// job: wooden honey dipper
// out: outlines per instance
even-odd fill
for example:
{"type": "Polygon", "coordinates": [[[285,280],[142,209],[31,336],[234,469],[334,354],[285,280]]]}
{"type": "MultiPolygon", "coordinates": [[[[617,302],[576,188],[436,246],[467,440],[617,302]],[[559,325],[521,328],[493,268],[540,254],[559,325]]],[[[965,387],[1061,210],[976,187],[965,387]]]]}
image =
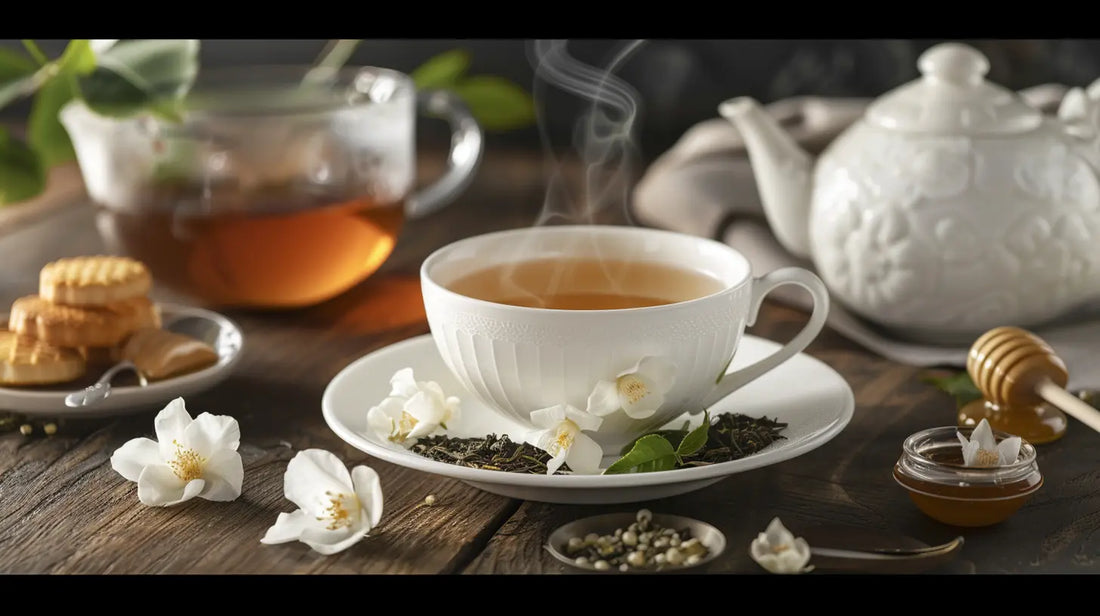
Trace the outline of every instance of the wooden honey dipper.
{"type": "Polygon", "coordinates": [[[1047,343],[1033,333],[1017,327],[998,327],[985,333],[974,342],[969,351],[967,361],[967,371],[988,402],[1003,408],[1034,408],[1045,401],[1100,432],[1100,411],[1065,390],[1068,374],[1064,363],[1047,343]]]}

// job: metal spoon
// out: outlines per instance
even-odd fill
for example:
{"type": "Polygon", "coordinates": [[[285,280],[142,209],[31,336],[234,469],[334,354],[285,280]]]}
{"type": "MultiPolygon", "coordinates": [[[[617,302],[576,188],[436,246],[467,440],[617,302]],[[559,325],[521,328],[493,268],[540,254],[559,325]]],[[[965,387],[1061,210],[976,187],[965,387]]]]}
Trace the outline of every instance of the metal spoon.
{"type": "Polygon", "coordinates": [[[147,386],[147,380],[134,363],[129,360],[125,360],[113,366],[104,373],[96,383],[84,389],[68,394],[65,398],[65,403],[67,407],[75,408],[93,405],[107,398],[111,392],[111,382],[118,373],[127,370],[132,370],[137,376],[142,387],[147,386]]]}
{"type": "MultiPolygon", "coordinates": [[[[118,373],[131,369],[138,377],[140,386],[145,387],[148,383],[146,378],[132,361],[126,360],[113,366],[104,373],[96,383],[84,389],[70,393],[65,398],[66,407],[77,408],[90,406],[105,400],[111,394],[111,382],[118,373]]],[[[218,329],[209,319],[195,316],[183,316],[164,324],[164,329],[209,343],[213,342],[210,338],[217,337],[218,329]]]]}

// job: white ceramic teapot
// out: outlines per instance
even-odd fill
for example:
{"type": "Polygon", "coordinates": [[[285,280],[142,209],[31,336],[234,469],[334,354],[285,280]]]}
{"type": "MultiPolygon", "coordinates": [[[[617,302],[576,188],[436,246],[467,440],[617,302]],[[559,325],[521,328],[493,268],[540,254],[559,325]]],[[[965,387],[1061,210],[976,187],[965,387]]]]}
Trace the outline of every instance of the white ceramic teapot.
{"type": "Polygon", "coordinates": [[[928,49],[918,60],[923,76],[882,96],[814,162],[753,99],[742,97],[723,102],[719,111],[739,129],[748,150],[767,218],[778,240],[793,254],[811,258],[835,298],[868,319],[904,337],[930,342],[954,343],[970,341],[985,330],[1000,325],[1031,327],[1056,318],[1100,293],[1100,79],[1086,90],[1072,89],[1063,100],[1057,118],[1044,115],[1013,92],[984,80],[990,64],[980,52],[965,45],[947,42],[928,49]]]}

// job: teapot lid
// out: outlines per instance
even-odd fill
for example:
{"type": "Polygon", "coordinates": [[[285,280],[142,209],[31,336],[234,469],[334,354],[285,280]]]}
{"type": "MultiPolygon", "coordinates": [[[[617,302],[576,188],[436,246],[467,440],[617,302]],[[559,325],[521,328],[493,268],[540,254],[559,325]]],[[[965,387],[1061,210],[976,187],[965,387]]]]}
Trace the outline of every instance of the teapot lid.
{"type": "Polygon", "coordinates": [[[920,56],[918,64],[922,77],[888,92],[869,106],[866,117],[870,123],[889,129],[911,132],[963,135],[1014,133],[1032,129],[1041,124],[1041,112],[1023,101],[1016,93],[983,79],[990,67],[987,58],[975,48],[959,43],[943,43],[931,47],[920,56]]]}

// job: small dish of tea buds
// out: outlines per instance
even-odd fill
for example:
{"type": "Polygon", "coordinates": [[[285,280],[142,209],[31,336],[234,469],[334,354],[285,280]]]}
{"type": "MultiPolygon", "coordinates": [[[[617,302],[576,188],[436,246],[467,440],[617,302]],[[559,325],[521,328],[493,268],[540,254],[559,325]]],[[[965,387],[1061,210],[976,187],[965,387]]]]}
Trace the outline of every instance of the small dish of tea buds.
{"type": "Polygon", "coordinates": [[[724,551],[726,541],[721,531],[709,524],[688,517],[653,513],[646,508],[633,513],[615,513],[587,517],[561,526],[549,536],[546,548],[558,560],[577,569],[599,573],[643,573],[670,572],[699,568],[711,562],[724,551]]]}

